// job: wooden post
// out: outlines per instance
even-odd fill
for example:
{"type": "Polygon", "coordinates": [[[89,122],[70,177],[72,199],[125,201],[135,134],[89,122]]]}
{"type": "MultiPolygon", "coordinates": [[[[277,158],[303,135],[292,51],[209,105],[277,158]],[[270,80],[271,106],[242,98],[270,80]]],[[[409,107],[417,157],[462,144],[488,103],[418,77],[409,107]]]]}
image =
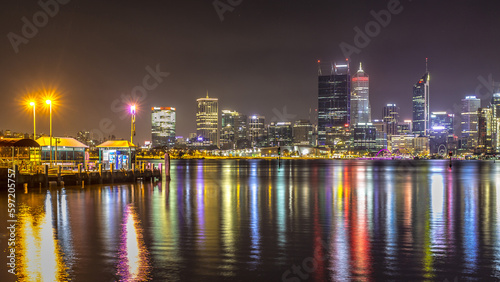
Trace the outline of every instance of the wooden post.
{"type": "Polygon", "coordinates": [[[45,183],[45,187],[48,187],[49,182],[48,181],[48,174],[49,168],[48,170],[48,165],[44,165],[44,169],[45,183]]]}
{"type": "Polygon", "coordinates": [[[58,185],[60,185],[62,180],[61,177],[61,172],[62,168],[61,165],[58,165],[58,169],[57,178],[58,185]]]}
{"type": "Polygon", "coordinates": [[[82,169],[82,164],[78,164],[78,181],[81,182],[82,180],[82,175],[81,177],[82,169]]]}
{"type": "Polygon", "coordinates": [[[165,178],[166,180],[170,180],[170,158],[169,153],[165,153],[164,161],[165,163],[165,178]]]}
{"type": "Polygon", "coordinates": [[[111,183],[114,183],[114,163],[110,164],[111,179],[111,183]]]}
{"type": "Polygon", "coordinates": [[[103,164],[99,163],[99,179],[101,185],[102,183],[102,165],[103,164]]]}

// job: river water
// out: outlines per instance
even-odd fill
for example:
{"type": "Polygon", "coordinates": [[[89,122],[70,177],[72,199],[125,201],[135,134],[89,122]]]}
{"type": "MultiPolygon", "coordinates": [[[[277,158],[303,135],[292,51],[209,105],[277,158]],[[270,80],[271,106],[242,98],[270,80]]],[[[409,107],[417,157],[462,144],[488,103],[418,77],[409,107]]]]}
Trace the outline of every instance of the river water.
{"type": "MultiPolygon", "coordinates": [[[[455,162],[450,170],[448,161],[371,161],[283,160],[280,165],[277,160],[172,160],[171,181],[43,189],[18,187],[16,196],[17,216],[15,236],[16,270],[20,281],[321,281],[385,281],[389,280],[474,281],[500,281],[500,165],[492,162],[466,161],[455,162]]],[[[15,276],[7,272],[7,252],[2,252],[0,281],[14,281],[15,276]]],[[[7,226],[7,194],[0,195],[0,226],[7,226]]],[[[0,235],[2,249],[6,250],[9,234],[5,227],[0,235]]]]}

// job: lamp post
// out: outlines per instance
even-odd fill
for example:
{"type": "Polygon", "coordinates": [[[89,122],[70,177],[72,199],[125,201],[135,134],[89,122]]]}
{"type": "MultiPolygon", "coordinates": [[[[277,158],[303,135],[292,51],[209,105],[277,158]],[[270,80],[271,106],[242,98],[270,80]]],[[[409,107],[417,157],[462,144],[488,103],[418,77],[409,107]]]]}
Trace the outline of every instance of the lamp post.
{"type": "Polygon", "coordinates": [[[130,107],[130,111],[132,115],[131,118],[131,142],[133,145],[133,137],[135,134],[135,121],[136,107],[135,105],[131,105],[130,107]]]}
{"type": "Polygon", "coordinates": [[[52,105],[51,100],[46,100],[46,102],[49,106],[49,110],[50,128],[50,147],[49,145],[50,151],[50,166],[52,166],[52,158],[53,160],[52,153],[52,105]]]}
{"type": "Polygon", "coordinates": [[[33,108],[33,117],[34,131],[33,140],[36,140],[36,125],[35,110],[36,106],[35,102],[31,101],[33,102],[30,102],[30,106],[34,107],[33,108]]]}

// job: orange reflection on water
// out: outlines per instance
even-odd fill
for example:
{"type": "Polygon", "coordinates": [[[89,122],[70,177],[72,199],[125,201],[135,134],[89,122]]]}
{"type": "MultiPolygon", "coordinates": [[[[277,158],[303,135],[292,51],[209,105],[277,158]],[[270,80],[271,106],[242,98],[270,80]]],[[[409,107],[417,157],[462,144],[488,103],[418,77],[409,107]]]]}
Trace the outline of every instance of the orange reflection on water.
{"type": "Polygon", "coordinates": [[[18,227],[17,234],[19,242],[17,247],[18,265],[18,281],[69,281],[67,271],[58,242],[55,236],[52,224],[53,217],[51,195],[47,193],[45,201],[45,209],[40,206],[37,208],[32,208],[25,206],[20,207],[18,215],[18,227]]]}
{"type": "Polygon", "coordinates": [[[149,260],[149,255],[143,239],[143,232],[136,211],[131,205],[128,204],[124,212],[124,222],[122,226],[122,235],[119,255],[118,270],[118,274],[122,279],[119,281],[146,281],[150,279],[149,275],[151,271],[151,266],[149,260]]]}

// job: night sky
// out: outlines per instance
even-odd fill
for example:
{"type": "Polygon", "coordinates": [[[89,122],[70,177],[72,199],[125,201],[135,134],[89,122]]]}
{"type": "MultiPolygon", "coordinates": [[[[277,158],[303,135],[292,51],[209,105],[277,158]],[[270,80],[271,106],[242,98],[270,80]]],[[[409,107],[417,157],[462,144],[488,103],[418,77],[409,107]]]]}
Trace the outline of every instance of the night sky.
{"type": "MultiPolygon", "coordinates": [[[[33,23],[33,15],[42,9],[37,1],[9,0],[2,3],[0,54],[0,88],[2,107],[0,114],[0,130],[32,132],[32,115],[22,102],[28,96],[39,92],[55,90],[58,96],[58,105],[54,105],[53,131],[55,136],[74,135],[81,130],[100,130],[124,139],[130,138],[130,118],[124,115],[125,104],[113,101],[129,96],[134,87],[143,85],[143,79],[148,73],[146,67],[170,74],[152,87],[142,98],[137,119],[137,144],[150,139],[150,107],[161,106],[177,108],[177,136],[195,132],[196,99],[205,96],[208,89],[210,97],[218,97],[220,109],[233,109],[245,114],[264,114],[267,120],[278,119],[276,112],[293,119],[309,118],[309,109],[317,108],[317,61],[346,61],[339,45],[343,42],[354,46],[355,26],[363,29],[373,18],[370,12],[386,9],[390,1],[290,1],[232,0],[234,11],[224,13],[222,22],[212,1],[92,1],[72,0],[65,4],[59,4],[59,11],[43,25],[43,16],[37,33],[19,45],[17,54],[7,34],[22,36],[23,16],[33,23]],[[103,128],[99,123],[108,119],[109,124],[103,128]]],[[[478,77],[500,81],[500,6],[492,1],[405,1],[400,2],[401,12],[392,16],[389,24],[381,30],[361,52],[351,56],[351,68],[356,69],[361,61],[370,78],[370,96],[373,118],[380,118],[384,104],[397,103],[401,108],[402,118],[411,118],[412,85],[425,73],[425,58],[429,57],[429,69],[431,73],[431,111],[452,111],[464,96],[473,94],[482,82],[478,77]]],[[[49,133],[49,120],[40,103],[37,113],[37,133],[49,133]]],[[[489,89],[479,88],[485,107],[489,89]]]]}

